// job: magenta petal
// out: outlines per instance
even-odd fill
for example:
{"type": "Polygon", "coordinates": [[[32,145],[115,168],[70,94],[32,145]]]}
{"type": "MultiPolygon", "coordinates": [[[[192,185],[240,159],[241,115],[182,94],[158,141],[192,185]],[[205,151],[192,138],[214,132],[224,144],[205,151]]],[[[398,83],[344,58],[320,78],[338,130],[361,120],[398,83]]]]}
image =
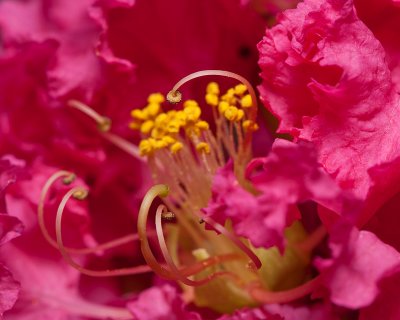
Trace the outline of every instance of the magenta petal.
{"type": "Polygon", "coordinates": [[[128,303],[127,307],[131,312],[135,319],[146,320],[162,320],[177,319],[198,320],[202,319],[197,313],[184,310],[184,304],[177,291],[175,288],[169,285],[164,285],[161,287],[153,287],[142,292],[136,301],[128,303]]]}
{"type": "Polygon", "coordinates": [[[338,305],[354,309],[367,306],[372,303],[379,293],[378,282],[385,277],[389,275],[400,265],[400,254],[396,250],[380,241],[373,233],[366,231],[362,231],[352,228],[349,232],[346,229],[338,230],[332,235],[330,245],[332,252],[333,258],[328,260],[321,260],[317,261],[317,265],[321,272],[326,286],[330,289],[331,295],[331,301],[338,305]]]}
{"type": "Polygon", "coordinates": [[[4,312],[12,308],[17,300],[20,288],[20,284],[13,278],[10,272],[4,266],[0,264],[0,318],[4,312]]]}
{"type": "Polygon", "coordinates": [[[295,9],[285,11],[274,28],[268,29],[263,41],[259,43],[260,57],[260,65],[264,82],[259,88],[265,105],[281,119],[279,132],[289,132],[295,136],[314,142],[318,150],[319,160],[326,169],[339,183],[342,187],[354,190],[358,196],[365,198],[372,182],[367,170],[375,165],[393,160],[400,153],[400,126],[398,121],[391,121],[399,112],[399,96],[392,81],[391,71],[387,63],[385,50],[373,34],[357,16],[351,0],[306,0],[295,9]]]}
{"type": "Polygon", "coordinates": [[[7,242],[21,235],[24,228],[24,227],[21,221],[15,217],[7,215],[8,214],[0,214],[0,245],[2,245],[7,242]]]}
{"type": "Polygon", "coordinates": [[[293,320],[337,320],[340,318],[327,306],[318,304],[306,306],[296,306],[272,304],[252,309],[245,309],[236,311],[233,315],[226,315],[218,319],[219,320],[293,320]]]}
{"type": "Polygon", "coordinates": [[[232,166],[228,165],[218,171],[214,179],[212,189],[212,197],[205,211],[208,215],[212,216],[220,223],[224,224],[227,218],[232,220],[234,229],[238,235],[247,237],[255,247],[283,246],[283,230],[300,217],[295,205],[308,200],[312,200],[340,214],[343,210],[343,205],[346,199],[342,191],[330,177],[326,174],[317,161],[315,151],[311,145],[305,144],[297,144],[284,140],[277,139],[274,143],[270,154],[265,158],[253,160],[249,165],[247,173],[255,188],[260,191],[258,195],[254,195],[243,189],[238,183],[233,173],[232,166]]]}

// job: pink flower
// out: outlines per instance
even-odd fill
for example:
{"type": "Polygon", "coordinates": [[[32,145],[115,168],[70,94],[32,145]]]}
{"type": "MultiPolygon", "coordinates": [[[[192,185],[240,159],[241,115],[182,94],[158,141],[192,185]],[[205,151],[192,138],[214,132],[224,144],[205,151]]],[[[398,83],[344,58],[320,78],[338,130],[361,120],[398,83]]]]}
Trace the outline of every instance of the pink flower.
{"type": "MultiPolygon", "coordinates": [[[[0,312],[12,319],[133,319],[338,319],[358,313],[366,319],[379,313],[379,303],[385,302],[387,315],[399,313],[391,296],[396,290],[390,281],[397,282],[400,259],[395,215],[398,197],[386,201],[400,191],[396,183],[400,179],[397,124],[393,120],[399,106],[397,75],[397,38],[385,31],[396,25],[395,14],[382,25],[371,19],[371,10],[349,0],[306,0],[295,9],[285,11],[259,45],[263,82],[260,88],[262,101],[280,118],[279,132],[292,134],[294,141],[276,139],[268,153],[272,138],[263,131],[253,141],[253,133],[257,131],[257,96],[249,81],[256,81],[256,46],[266,22],[254,11],[263,12],[269,3],[282,9],[283,1],[255,2],[244,6],[242,1],[223,0],[199,2],[173,1],[89,0],[76,5],[64,0],[15,2],[7,0],[0,3],[0,23],[4,41],[0,63],[0,110],[1,152],[16,156],[24,174],[16,179],[5,161],[6,174],[1,176],[4,186],[13,181],[0,200],[0,261],[0,312]],[[115,242],[100,244],[120,237],[121,247],[117,248],[115,242]],[[26,17],[32,17],[26,25],[19,22],[26,17]],[[210,77],[207,86],[200,78],[210,77]]],[[[369,0],[383,13],[395,3],[379,4],[369,0]]]]}

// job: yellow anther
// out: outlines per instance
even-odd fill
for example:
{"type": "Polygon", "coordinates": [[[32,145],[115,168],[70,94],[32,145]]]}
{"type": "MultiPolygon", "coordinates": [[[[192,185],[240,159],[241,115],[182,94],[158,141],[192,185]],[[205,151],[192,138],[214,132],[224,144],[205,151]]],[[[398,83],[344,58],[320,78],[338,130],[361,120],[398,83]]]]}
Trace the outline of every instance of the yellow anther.
{"type": "Polygon", "coordinates": [[[199,106],[197,102],[198,101],[192,100],[186,100],[183,104],[184,108],[189,107],[197,107],[199,106]]]}
{"type": "Polygon", "coordinates": [[[245,120],[242,125],[245,130],[248,130],[255,131],[259,129],[259,126],[254,122],[250,120],[245,120]]]}
{"type": "Polygon", "coordinates": [[[168,117],[166,113],[162,113],[158,115],[155,120],[155,123],[157,126],[162,125],[167,121],[168,121],[168,117]]]}
{"type": "Polygon", "coordinates": [[[175,110],[171,110],[167,112],[167,117],[168,115],[169,119],[171,119],[176,115],[177,111],[175,110]]]}
{"type": "Polygon", "coordinates": [[[198,152],[207,153],[207,154],[210,153],[210,148],[209,144],[204,142],[201,142],[196,145],[196,149],[198,152]]]}
{"type": "Polygon", "coordinates": [[[241,96],[247,91],[247,87],[243,84],[239,84],[235,86],[234,89],[236,95],[241,96]]]}
{"type": "Polygon", "coordinates": [[[229,106],[225,111],[224,114],[225,118],[230,121],[234,121],[238,120],[238,113],[239,109],[233,106],[229,106]]]}
{"type": "Polygon", "coordinates": [[[144,112],[141,110],[139,109],[135,109],[131,111],[131,115],[134,119],[141,120],[146,120],[146,116],[144,112]]]}
{"type": "Polygon", "coordinates": [[[230,103],[234,103],[233,102],[235,99],[235,90],[232,88],[231,88],[222,96],[221,100],[226,101],[230,103]]]}
{"type": "Polygon", "coordinates": [[[154,148],[157,150],[167,147],[169,145],[163,140],[156,140],[154,144],[154,148]]]}
{"type": "Polygon", "coordinates": [[[218,96],[214,94],[208,93],[205,97],[206,103],[212,106],[217,106],[219,101],[219,100],[218,96]]]}
{"type": "Polygon", "coordinates": [[[229,107],[229,103],[225,101],[221,101],[218,106],[218,110],[220,114],[223,114],[229,107]]]}
{"type": "Polygon", "coordinates": [[[161,109],[161,108],[160,104],[156,103],[150,103],[145,109],[148,115],[149,116],[153,118],[157,116],[161,109]]]}
{"type": "Polygon", "coordinates": [[[151,154],[153,152],[153,148],[152,144],[150,140],[144,139],[143,141],[142,139],[139,145],[139,151],[141,156],[143,156],[151,154]]]}
{"type": "Polygon", "coordinates": [[[201,109],[198,107],[188,107],[184,109],[184,113],[186,114],[188,122],[189,121],[190,121],[194,122],[198,120],[201,114],[201,109]]]}
{"type": "Polygon", "coordinates": [[[207,85],[206,92],[208,94],[217,95],[217,97],[220,93],[219,85],[215,82],[211,82],[207,85]]]}
{"type": "Polygon", "coordinates": [[[201,130],[208,130],[209,128],[209,124],[205,121],[200,121],[196,122],[195,126],[201,130]]]}
{"type": "Polygon", "coordinates": [[[166,144],[170,145],[176,142],[176,139],[170,136],[167,135],[161,138],[163,139],[160,139],[166,143],[166,144]]]}
{"type": "Polygon", "coordinates": [[[179,133],[179,132],[181,125],[179,120],[172,120],[168,123],[167,127],[167,131],[170,133],[179,133]]]}
{"type": "Polygon", "coordinates": [[[160,104],[164,102],[165,100],[165,98],[163,94],[159,93],[154,93],[149,95],[147,100],[149,104],[154,104],[152,103],[159,104],[160,104]]]}
{"type": "Polygon", "coordinates": [[[144,122],[140,128],[140,131],[144,134],[149,134],[150,132],[154,127],[154,122],[152,120],[148,120],[144,122]]]}
{"type": "Polygon", "coordinates": [[[171,144],[170,150],[172,153],[176,153],[182,149],[183,148],[183,144],[180,142],[175,142],[172,146],[171,144]]]}
{"type": "Polygon", "coordinates": [[[242,98],[240,103],[243,108],[247,108],[252,107],[252,99],[250,95],[248,94],[246,95],[242,98]]]}
{"type": "Polygon", "coordinates": [[[129,128],[133,130],[139,130],[141,127],[141,123],[134,121],[133,121],[129,123],[129,128]]]}
{"type": "Polygon", "coordinates": [[[175,120],[179,122],[180,126],[185,126],[188,119],[188,115],[183,111],[179,111],[175,114],[174,119],[175,120]]]}
{"type": "Polygon", "coordinates": [[[154,139],[161,139],[165,134],[165,128],[161,127],[154,127],[151,131],[151,137],[154,139]]]}

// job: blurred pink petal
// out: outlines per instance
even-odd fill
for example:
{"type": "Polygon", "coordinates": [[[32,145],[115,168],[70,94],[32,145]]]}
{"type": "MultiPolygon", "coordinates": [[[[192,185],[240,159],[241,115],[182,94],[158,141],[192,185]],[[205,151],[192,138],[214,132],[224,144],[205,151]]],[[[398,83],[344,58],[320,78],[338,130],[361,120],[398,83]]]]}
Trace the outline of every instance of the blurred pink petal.
{"type": "Polygon", "coordinates": [[[162,320],[177,319],[198,320],[202,319],[199,314],[185,310],[184,302],[183,302],[175,288],[169,285],[165,285],[161,286],[155,286],[142,292],[136,300],[128,303],[128,307],[135,319],[146,320],[162,320]]]}
{"type": "Polygon", "coordinates": [[[317,261],[317,266],[322,274],[323,280],[325,284],[330,290],[330,298],[335,304],[354,309],[364,307],[369,305],[375,300],[379,293],[378,283],[382,279],[391,275],[400,265],[400,253],[388,245],[380,241],[373,233],[366,231],[359,231],[354,228],[349,230],[348,227],[337,228],[331,236],[330,247],[333,255],[331,259],[317,261]]]}

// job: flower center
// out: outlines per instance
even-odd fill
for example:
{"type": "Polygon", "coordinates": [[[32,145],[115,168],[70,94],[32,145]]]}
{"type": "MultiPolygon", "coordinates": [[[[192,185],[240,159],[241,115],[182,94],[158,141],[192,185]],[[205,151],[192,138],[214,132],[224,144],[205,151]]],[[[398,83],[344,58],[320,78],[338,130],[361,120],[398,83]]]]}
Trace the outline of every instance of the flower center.
{"type": "MultiPolygon", "coordinates": [[[[139,218],[138,229],[142,242],[142,252],[148,264],[162,277],[177,280],[184,284],[183,288],[197,305],[211,308],[219,312],[228,313],[245,306],[254,306],[258,303],[248,291],[251,286],[258,285],[271,290],[288,289],[303,282],[309,260],[308,253],[300,254],[294,249],[294,243],[302,240],[307,236],[299,223],[287,229],[288,246],[283,257],[275,247],[269,250],[252,248],[248,240],[237,238],[231,231],[230,221],[224,227],[204,215],[201,209],[206,207],[211,196],[211,188],[212,180],[217,170],[225,165],[229,160],[233,161],[235,174],[240,184],[250,192],[254,192],[253,188],[244,178],[244,170],[251,156],[251,135],[258,127],[255,121],[257,110],[254,91],[247,81],[236,75],[236,79],[243,82],[230,88],[222,94],[219,85],[215,82],[210,82],[206,88],[205,101],[206,107],[211,108],[212,123],[203,120],[199,102],[192,100],[183,101],[181,107],[182,94],[176,88],[189,80],[179,82],[167,96],[168,101],[176,105],[174,108],[165,105],[165,97],[159,93],[151,94],[148,98],[148,104],[142,109],[134,109],[131,114],[133,119],[130,125],[131,129],[140,131],[142,139],[139,145],[140,154],[146,158],[152,172],[155,183],[159,184],[149,191],[150,198],[144,200],[139,218]],[[162,196],[166,206],[159,206],[156,215],[156,227],[161,250],[169,269],[160,266],[151,251],[146,238],[146,221],[151,202],[158,195],[162,196]],[[203,263],[195,272],[177,266],[194,266],[203,263]],[[168,238],[163,236],[162,221],[166,222],[165,232],[168,238]]],[[[190,80],[195,77],[215,74],[200,71],[197,75],[184,78],[190,80]]]]}
{"type": "Polygon", "coordinates": [[[222,313],[229,313],[246,306],[254,306],[261,303],[283,303],[298,299],[310,293],[319,283],[319,276],[305,283],[310,277],[308,266],[312,249],[326,236],[323,226],[311,235],[306,234],[301,224],[297,222],[285,230],[286,245],[283,255],[275,248],[253,248],[248,240],[237,237],[232,231],[232,226],[229,220],[223,226],[203,214],[202,208],[206,207],[211,196],[212,180],[217,170],[232,161],[235,175],[239,185],[257,197],[257,191],[244,177],[245,168],[251,157],[251,145],[252,133],[258,129],[255,119],[257,112],[257,99],[254,90],[246,79],[234,73],[218,70],[206,70],[191,74],[179,81],[167,95],[167,100],[174,104],[180,103],[183,97],[178,88],[192,79],[204,76],[222,76],[235,79],[242,83],[229,88],[223,95],[217,82],[210,82],[206,89],[205,102],[211,110],[212,119],[210,123],[203,119],[200,104],[193,100],[187,100],[173,108],[165,106],[165,97],[159,93],[149,95],[147,106],[140,110],[133,110],[130,128],[140,131],[142,139],[138,147],[111,132],[111,121],[81,102],[72,100],[67,105],[85,114],[96,122],[100,133],[104,138],[132,156],[147,162],[152,172],[156,185],[151,188],[143,199],[138,218],[138,234],[128,235],[92,247],[76,248],[64,245],[62,233],[62,219],[67,201],[84,201],[89,192],[84,187],[72,186],[76,177],[71,171],[56,171],[47,181],[43,187],[38,206],[38,219],[40,228],[47,242],[60,251],[68,264],[82,273],[94,277],[124,276],[152,271],[164,278],[181,282],[187,301],[210,308],[222,313]],[[141,243],[141,249],[147,265],[108,270],[92,270],[80,265],[73,259],[71,255],[86,255],[101,252],[139,239],[141,243]],[[60,179],[64,187],[71,185],[58,206],[54,225],[56,238],[51,237],[45,222],[45,204],[48,193],[60,179]],[[155,218],[156,233],[148,232],[146,226],[151,205],[158,195],[165,203],[157,208],[155,218]],[[148,238],[156,235],[165,263],[159,263],[152,251],[148,238]]]}

